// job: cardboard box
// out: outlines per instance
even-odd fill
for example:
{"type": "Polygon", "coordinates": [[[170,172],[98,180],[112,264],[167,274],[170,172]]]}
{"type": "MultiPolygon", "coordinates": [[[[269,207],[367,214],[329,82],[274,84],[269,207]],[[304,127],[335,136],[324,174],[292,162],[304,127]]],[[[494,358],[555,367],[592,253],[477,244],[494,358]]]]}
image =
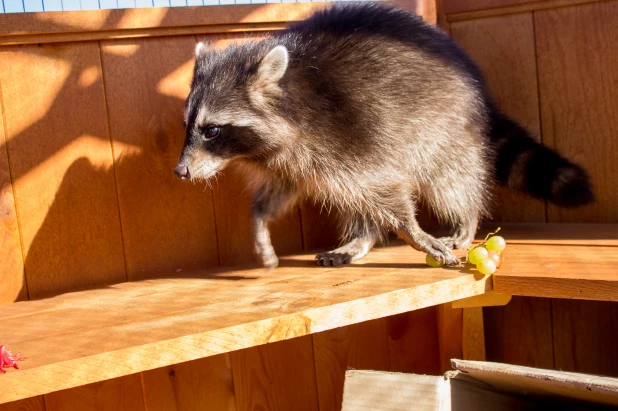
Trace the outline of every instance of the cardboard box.
{"type": "Polygon", "coordinates": [[[342,410],[347,411],[377,410],[390,411],[470,411],[489,410],[493,411],[514,410],[599,410],[618,409],[618,379],[591,375],[556,371],[496,363],[458,360],[452,360],[453,371],[449,371],[443,376],[435,376],[356,370],[348,370],[346,374],[342,410]]]}

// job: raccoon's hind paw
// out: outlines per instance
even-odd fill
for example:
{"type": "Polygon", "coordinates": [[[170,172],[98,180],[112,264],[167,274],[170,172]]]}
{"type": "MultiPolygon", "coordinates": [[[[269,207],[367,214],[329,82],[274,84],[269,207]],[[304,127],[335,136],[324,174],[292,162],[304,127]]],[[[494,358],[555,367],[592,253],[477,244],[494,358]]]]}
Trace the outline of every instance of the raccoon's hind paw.
{"type": "Polygon", "coordinates": [[[427,253],[437,261],[441,262],[448,266],[455,266],[460,265],[460,261],[452,252],[450,248],[441,241],[419,230],[411,231],[401,229],[396,233],[415,249],[427,253]]]}
{"type": "Polygon", "coordinates": [[[449,237],[442,237],[438,240],[443,243],[447,247],[452,250],[455,249],[465,249],[469,247],[473,239],[467,238],[462,238],[456,235],[449,237]]]}
{"type": "Polygon", "coordinates": [[[331,251],[318,254],[315,259],[318,265],[325,266],[338,266],[351,263],[364,257],[372,248],[375,243],[375,236],[371,235],[359,236],[343,246],[331,251]]]}
{"type": "Polygon", "coordinates": [[[349,264],[352,260],[353,256],[347,253],[337,252],[333,251],[331,252],[326,252],[318,254],[315,258],[318,265],[323,266],[340,266],[344,264],[349,264]]]}
{"type": "Polygon", "coordinates": [[[451,249],[450,249],[440,241],[436,239],[436,243],[439,243],[439,245],[434,243],[429,246],[425,251],[433,257],[437,261],[441,261],[447,266],[456,266],[461,264],[461,261],[456,256],[452,254],[451,249]]]}

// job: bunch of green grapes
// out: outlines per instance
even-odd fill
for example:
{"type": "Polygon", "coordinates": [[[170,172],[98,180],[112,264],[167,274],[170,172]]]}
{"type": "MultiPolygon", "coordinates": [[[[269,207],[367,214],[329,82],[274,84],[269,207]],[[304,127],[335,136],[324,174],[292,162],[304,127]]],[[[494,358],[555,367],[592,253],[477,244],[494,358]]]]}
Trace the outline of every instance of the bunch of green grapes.
{"type": "MultiPolygon", "coordinates": [[[[484,241],[469,250],[466,257],[462,262],[466,262],[475,266],[479,272],[485,275],[493,274],[501,265],[503,260],[500,253],[506,248],[506,242],[504,238],[496,235],[500,230],[499,227],[495,232],[488,234],[484,241]]],[[[426,257],[427,264],[433,267],[440,267],[444,264],[436,260],[428,254],[426,257]]]]}

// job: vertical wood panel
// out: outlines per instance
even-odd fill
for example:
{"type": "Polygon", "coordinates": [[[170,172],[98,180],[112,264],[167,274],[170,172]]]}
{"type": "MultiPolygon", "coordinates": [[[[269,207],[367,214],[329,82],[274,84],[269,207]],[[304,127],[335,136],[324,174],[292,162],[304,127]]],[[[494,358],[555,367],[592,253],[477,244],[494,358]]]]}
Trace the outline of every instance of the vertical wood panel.
{"type": "Polygon", "coordinates": [[[618,303],[606,302],[553,299],[552,303],[554,348],[556,369],[618,377],[618,303]]]}
{"type": "Polygon", "coordinates": [[[450,360],[456,358],[462,358],[462,337],[463,313],[462,309],[453,309],[450,303],[446,303],[438,306],[438,337],[439,353],[440,375],[452,369],[450,360]]]}
{"type": "Polygon", "coordinates": [[[283,411],[300,409],[305,410],[317,410],[318,406],[315,369],[313,359],[312,340],[311,335],[245,349],[231,353],[237,409],[241,411],[248,410],[279,410],[283,411]]]}
{"type": "MultiPolygon", "coordinates": [[[[232,167],[225,168],[222,175],[213,184],[213,190],[220,258],[222,265],[253,261],[253,245],[250,212],[251,192],[246,186],[243,175],[232,167]]],[[[273,247],[278,255],[288,254],[302,250],[302,241],[299,211],[295,207],[292,212],[278,219],[271,227],[273,247]]],[[[235,42],[258,40],[263,37],[250,33],[198,36],[198,41],[212,42],[217,49],[224,48],[235,42]]]]}
{"type": "MultiPolygon", "coordinates": [[[[292,409],[300,404],[307,404],[308,409],[317,408],[315,377],[311,337],[290,340],[271,345],[254,348],[231,354],[237,409],[242,410],[264,406],[268,409],[292,409]],[[272,351],[278,346],[281,351],[272,351]]],[[[253,261],[253,246],[250,213],[251,192],[247,189],[242,177],[233,167],[228,167],[213,185],[214,204],[217,228],[217,237],[221,264],[232,264],[253,261]]],[[[299,210],[295,208],[291,213],[281,218],[271,226],[273,246],[278,255],[301,251],[302,245],[299,210]]],[[[197,36],[197,40],[213,43],[216,48],[224,48],[235,42],[258,40],[263,34],[239,33],[235,34],[197,36]]]]}
{"type": "MultiPolygon", "coordinates": [[[[536,61],[535,56],[533,13],[523,13],[454,23],[450,25],[451,35],[470,55],[483,71],[486,77],[488,87],[497,104],[503,111],[528,129],[540,140],[540,125],[536,61]]],[[[496,192],[496,203],[493,214],[495,219],[501,221],[545,222],[545,206],[543,202],[501,189],[496,192]]]]}
{"type": "Polygon", "coordinates": [[[325,209],[308,201],[301,205],[300,210],[302,225],[303,245],[305,250],[330,249],[335,248],[339,243],[339,234],[337,218],[337,213],[334,209],[330,213],[325,209]]]}
{"type": "Polygon", "coordinates": [[[541,298],[515,297],[505,306],[484,308],[485,336],[486,357],[488,361],[504,362],[511,364],[551,369],[554,368],[553,353],[551,308],[549,299],[541,298]]]}
{"type": "MultiPolygon", "coordinates": [[[[219,262],[212,193],[205,184],[195,185],[177,180],[173,173],[184,142],[182,119],[184,100],[188,94],[193,66],[194,36],[102,42],[104,76],[114,154],[128,275],[131,281],[161,275],[183,276],[185,272],[215,265],[219,262]]],[[[143,377],[146,404],[149,409],[173,409],[182,410],[219,409],[221,405],[233,400],[228,355],[182,364],[145,373],[143,377]],[[169,377],[172,370],[176,376],[169,377]]]]}
{"type": "Polygon", "coordinates": [[[144,395],[147,411],[191,411],[214,410],[235,411],[234,388],[229,354],[224,354],[161,368],[143,373],[144,395]]]}
{"type": "Polygon", "coordinates": [[[3,404],[0,405],[0,411],[45,411],[45,406],[44,401],[42,395],[37,397],[31,398],[3,404]]]}
{"type": "Polygon", "coordinates": [[[218,264],[218,257],[212,199],[212,194],[205,184],[196,185],[178,180],[173,173],[184,142],[182,122],[184,100],[188,94],[193,65],[194,36],[143,39],[103,42],[101,46],[106,94],[114,151],[115,165],[128,275],[131,280],[141,279],[157,274],[177,274],[218,264]]]}
{"type": "Polygon", "coordinates": [[[71,389],[55,392],[45,396],[46,411],[145,411],[140,378],[138,374],[137,374],[71,389]]]}
{"type": "Polygon", "coordinates": [[[438,307],[434,306],[394,316],[387,318],[388,327],[390,365],[390,371],[422,374],[441,375],[439,352],[438,323],[438,307]]]}
{"type": "Polygon", "coordinates": [[[387,333],[387,322],[385,318],[339,328],[313,335],[317,387],[320,411],[341,410],[345,372],[348,367],[359,369],[382,370],[388,371],[390,367],[388,338],[387,333]]]}
{"type": "Polygon", "coordinates": [[[442,7],[447,14],[492,8],[511,6],[531,2],[531,0],[440,0],[442,7]]]}
{"type": "Polygon", "coordinates": [[[25,279],[23,259],[12,185],[7,154],[7,150],[4,133],[4,126],[1,93],[2,80],[0,77],[0,262],[0,285],[0,304],[10,303],[19,300],[27,299],[27,288],[25,279]]]}
{"type": "Polygon", "coordinates": [[[538,56],[543,135],[546,142],[588,169],[595,185],[596,203],[585,208],[572,210],[550,206],[548,210],[549,222],[618,222],[618,169],[615,165],[618,151],[618,69],[618,2],[610,1],[535,12],[536,39],[538,56]]]}
{"type": "Polygon", "coordinates": [[[112,154],[109,139],[101,75],[98,43],[88,42],[56,45],[39,45],[7,48],[0,53],[0,71],[8,146],[16,206],[19,211],[22,241],[24,245],[26,274],[31,298],[39,298],[55,293],[126,280],[118,214],[118,207],[112,167],[112,154]]]}
{"type": "Polygon", "coordinates": [[[465,360],[482,361],[486,361],[485,340],[484,330],[483,311],[482,307],[463,308],[462,344],[462,358],[465,360]]]}

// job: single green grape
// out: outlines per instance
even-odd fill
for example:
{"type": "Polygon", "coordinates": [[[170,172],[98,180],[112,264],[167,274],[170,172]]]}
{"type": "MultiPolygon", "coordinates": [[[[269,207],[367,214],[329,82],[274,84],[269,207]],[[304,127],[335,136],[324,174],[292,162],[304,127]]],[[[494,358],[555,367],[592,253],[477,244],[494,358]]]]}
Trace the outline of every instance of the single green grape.
{"type": "Polygon", "coordinates": [[[496,265],[496,267],[500,267],[502,263],[502,258],[499,252],[493,250],[489,250],[488,253],[488,259],[493,260],[496,265]]]}
{"type": "Polygon", "coordinates": [[[500,236],[492,236],[487,240],[486,244],[486,248],[489,250],[493,250],[499,253],[503,251],[504,250],[506,246],[506,242],[504,238],[500,236]]]}
{"type": "Polygon", "coordinates": [[[484,260],[488,258],[488,250],[484,247],[480,246],[473,249],[468,252],[468,260],[470,263],[475,265],[484,260]]]}
{"type": "Polygon", "coordinates": [[[442,267],[444,264],[443,262],[435,260],[430,254],[427,254],[426,257],[426,263],[430,266],[436,268],[442,267]]]}
{"type": "Polygon", "coordinates": [[[493,260],[489,259],[484,259],[486,260],[483,260],[477,264],[477,268],[479,272],[485,275],[488,275],[493,274],[496,270],[496,265],[493,260]]]}

